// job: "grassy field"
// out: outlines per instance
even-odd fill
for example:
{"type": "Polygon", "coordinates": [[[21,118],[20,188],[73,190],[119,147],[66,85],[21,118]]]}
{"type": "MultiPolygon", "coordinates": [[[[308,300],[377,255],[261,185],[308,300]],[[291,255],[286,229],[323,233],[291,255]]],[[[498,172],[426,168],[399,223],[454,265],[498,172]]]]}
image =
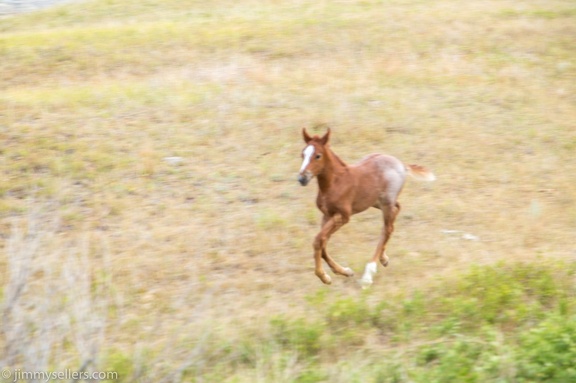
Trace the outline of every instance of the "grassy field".
{"type": "MultiPolygon", "coordinates": [[[[299,0],[175,1],[96,0],[0,19],[0,203],[2,323],[0,363],[12,368],[57,370],[118,371],[122,382],[574,382],[576,350],[576,150],[576,6],[572,0],[484,1],[355,0],[310,2],[299,0]],[[409,181],[400,199],[403,209],[388,249],[390,267],[379,270],[372,288],[362,292],[356,279],[335,278],[331,286],[323,286],[313,273],[312,241],[319,227],[315,182],[304,189],[296,181],[303,145],[300,128],[321,134],[326,124],[332,127],[332,148],[349,164],[377,151],[432,168],[438,179],[433,184],[409,181]]],[[[328,244],[334,258],[360,274],[378,242],[381,222],[378,210],[356,216],[328,244]]]]}

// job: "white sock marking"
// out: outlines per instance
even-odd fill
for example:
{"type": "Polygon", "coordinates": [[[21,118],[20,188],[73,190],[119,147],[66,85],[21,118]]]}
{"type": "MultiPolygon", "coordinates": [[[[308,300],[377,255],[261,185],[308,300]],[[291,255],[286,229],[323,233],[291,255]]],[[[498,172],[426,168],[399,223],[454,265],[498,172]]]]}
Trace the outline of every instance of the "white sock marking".
{"type": "Polygon", "coordinates": [[[365,287],[373,283],[373,276],[376,274],[377,270],[377,264],[374,262],[370,262],[366,264],[365,271],[361,280],[362,285],[365,287]]]}

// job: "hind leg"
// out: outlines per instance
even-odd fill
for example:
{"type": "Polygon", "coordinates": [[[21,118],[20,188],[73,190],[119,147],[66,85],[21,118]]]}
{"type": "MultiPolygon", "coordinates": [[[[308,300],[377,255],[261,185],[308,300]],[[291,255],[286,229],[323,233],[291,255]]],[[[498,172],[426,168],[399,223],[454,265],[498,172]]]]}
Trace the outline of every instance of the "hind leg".
{"type": "Polygon", "coordinates": [[[397,201],[393,203],[386,203],[381,205],[381,209],[383,213],[384,226],[376,250],[372,259],[366,266],[361,282],[364,288],[367,287],[373,283],[373,277],[377,271],[377,262],[379,261],[385,267],[389,264],[389,259],[386,253],[386,245],[390,238],[394,230],[394,222],[400,210],[400,205],[397,201]]]}
{"type": "Polygon", "coordinates": [[[386,254],[386,245],[388,241],[391,237],[394,230],[394,224],[397,217],[401,209],[400,205],[397,201],[394,205],[384,209],[384,227],[383,232],[381,236],[380,242],[373,259],[373,262],[375,262],[377,257],[383,266],[387,267],[389,262],[389,258],[386,254]]]}

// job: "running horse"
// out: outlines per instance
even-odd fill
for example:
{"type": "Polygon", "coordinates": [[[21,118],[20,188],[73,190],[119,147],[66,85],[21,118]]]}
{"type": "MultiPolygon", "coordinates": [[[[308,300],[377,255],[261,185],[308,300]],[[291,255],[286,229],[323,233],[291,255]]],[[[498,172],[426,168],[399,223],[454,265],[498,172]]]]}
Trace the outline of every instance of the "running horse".
{"type": "Polygon", "coordinates": [[[331,284],[331,277],[323,270],[322,259],[324,259],[334,273],[348,277],[353,276],[354,272],[350,268],[341,266],[328,255],[326,248],[329,238],[339,229],[349,221],[351,216],[373,207],[382,210],[384,224],[379,242],[371,262],[367,263],[364,273],[360,281],[364,289],[373,283],[373,277],[377,271],[377,260],[384,266],[388,265],[389,259],[386,253],[386,245],[394,230],[394,222],[400,210],[400,205],[397,200],[408,174],[419,180],[430,181],[436,180],[434,174],[420,165],[407,165],[393,156],[381,154],[370,154],[354,165],[347,165],[329,148],[330,128],[322,137],[309,135],[304,127],[302,134],[306,145],[302,152],[302,163],[297,180],[302,186],[306,186],[312,178],[317,177],[319,189],[316,202],[318,208],[323,214],[321,228],[313,243],[316,276],[325,284],[331,284]]]}

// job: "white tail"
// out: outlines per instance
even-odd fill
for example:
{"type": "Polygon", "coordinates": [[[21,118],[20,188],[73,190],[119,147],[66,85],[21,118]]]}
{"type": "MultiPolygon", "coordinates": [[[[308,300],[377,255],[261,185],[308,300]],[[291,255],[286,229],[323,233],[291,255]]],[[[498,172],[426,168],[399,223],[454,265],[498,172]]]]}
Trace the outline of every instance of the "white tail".
{"type": "Polygon", "coordinates": [[[414,164],[410,165],[406,165],[406,169],[409,175],[420,181],[432,181],[436,180],[436,176],[430,171],[424,167],[419,165],[415,165],[414,164]]]}

